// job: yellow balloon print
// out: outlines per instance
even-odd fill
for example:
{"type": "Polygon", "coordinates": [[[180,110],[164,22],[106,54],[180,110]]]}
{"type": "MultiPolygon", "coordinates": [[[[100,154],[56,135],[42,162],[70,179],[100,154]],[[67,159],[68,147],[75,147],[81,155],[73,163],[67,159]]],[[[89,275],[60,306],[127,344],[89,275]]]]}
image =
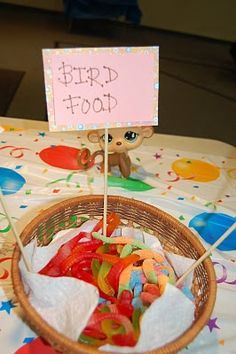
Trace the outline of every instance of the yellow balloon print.
{"type": "Polygon", "coordinates": [[[172,167],[173,171],[179,176],[185,179],[188,179],[199,182],[207,182],[216,180],[219,177],[220,173],[220,169],[214,165],[211,164],[200,160],[196,160],[187,158],[183,158],[177,160],[173,162],[172,167]]]}

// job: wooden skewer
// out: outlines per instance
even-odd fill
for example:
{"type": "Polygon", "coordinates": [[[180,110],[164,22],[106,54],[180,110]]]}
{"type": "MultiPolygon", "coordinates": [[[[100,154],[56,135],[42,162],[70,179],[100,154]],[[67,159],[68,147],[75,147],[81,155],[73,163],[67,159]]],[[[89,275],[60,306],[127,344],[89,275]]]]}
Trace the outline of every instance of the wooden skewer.
{"type": "Polygon", "coordinates": [[[108,128],[105,128],[105,136],[104,155],[104,197],[103,216],[103,235],[106,236],[107,218],[107,203],[108,185],[108,128]]]}
{"type": "Polygon", "coordinates": [[[25,253],[23,244],[22,243],[11,217],[6,204],[2,193],[0,193],[0,201],[6,217],[11,227],[13,234],[20,249],[26,268],[30,273],[31,271],[31,266],[29,261],[25,253]]]}
{"type": "Polygon", "coordinates": [[[234,222],[232,226],[228,228],[216,242],[210,247],[209,248],[197,261],[193,263],[191,267],[177,280],[176,285],[177,286],[179,286],[184,280],[198,265],[204,261],[217,246],[223,242],[236,227],[236,222],[234,222]]]}

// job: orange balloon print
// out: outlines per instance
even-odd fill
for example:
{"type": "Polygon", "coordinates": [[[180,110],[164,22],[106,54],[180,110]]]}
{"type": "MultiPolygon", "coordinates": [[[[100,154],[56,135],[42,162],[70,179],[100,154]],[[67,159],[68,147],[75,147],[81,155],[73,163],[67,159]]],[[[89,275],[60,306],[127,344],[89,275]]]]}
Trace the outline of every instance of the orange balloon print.
{"type": "Polygon", "coordinates": [[[214,165],[211,164],[200,160],[189,159],[187,158],[183,158],[173,162],[172,167],[173,171],[179,176],[185,179],[190,179],[194,181],[201,182],[207,182],[215,180],[219,177],[220,173],[220,169],[214,165]]]}

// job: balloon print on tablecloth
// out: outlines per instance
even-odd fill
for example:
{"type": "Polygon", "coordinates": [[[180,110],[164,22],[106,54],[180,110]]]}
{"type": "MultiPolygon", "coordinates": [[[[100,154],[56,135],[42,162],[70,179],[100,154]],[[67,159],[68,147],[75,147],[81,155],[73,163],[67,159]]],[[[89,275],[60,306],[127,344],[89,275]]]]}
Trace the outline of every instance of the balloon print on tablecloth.
{"type": "Polygon", "coordinates": [[[25,178],[18,173],[13,170],[8,168],[0,167],[0,187],[3,195],[7,195],[16,193],[17,191],[21,189],[26,182],[25,178]]]}
{"type": "Polygon", "coordinates": [[[108,186],[111,187],[117,187],[125,189],[131,191],[142,192],[150,190],[154,188],[152,186],[141,180],[136,179],[129,177],[130,178],[125,178],[113,176],[108,176],[108,186]]]}
{"type": "MultiPolygon", "coordinates": [[[[189,223],[189,226],[195,229],[199,234],[207,243],[212,244],[233,224],[236,220],[235,218],[226,214],[220,213],[209,213],[205,212],[195,216],[189,223]]],[[[236,229],[216,248],[223,251],[227,251],[236,250],[236,229]]]]}
{"type": "Polygon", "coordinates": [[[59,352],[55,351],[50,345],[45,342],[42,338],[39,337],[34,339],[28,343],[24,345],[15,352],[15,354],[27,354],[32,353],[53,354],[59,354],[59,352]]]}
{"type": "Polygon", "coordinates": [[[121,173],[118,167],[116,166],[111,168],[111,175],[108,176],[108,186],[111,187],[116,187],[125,189],[131,191],[135,191],[139,192],[147,191],[154,188],[154,187],[144,181],[146,177],[152,177],[153,175],[145,170],[143,167],[135,164],[132,164],[131,169],[131,173],[129,177],[128,178],[124,178],[121,173]]]}
{"type": "Polygon", "coordinates": [[[96,152],[92,154],[89,149],[85,148],[81,149],[60,145],[56,146],[52,146],[44,149],[39,152],[39,158],[46,163],[51,166],[71,170],[84,170],[90,168],[95,164],[95,158],[98,154],[102,154],[100,152],[96,152]]]}
{"type": "Polygon", "coordinates": [[[216,166],[207,162],[202,161],[189,158],[183,158],[177,160],[172,163],[172,168],[175,173],[179,176],[185,179],[188,179],[199,182],[208,182],[216,180],[219,177],[220,173],[220,169],[216,166]]]}

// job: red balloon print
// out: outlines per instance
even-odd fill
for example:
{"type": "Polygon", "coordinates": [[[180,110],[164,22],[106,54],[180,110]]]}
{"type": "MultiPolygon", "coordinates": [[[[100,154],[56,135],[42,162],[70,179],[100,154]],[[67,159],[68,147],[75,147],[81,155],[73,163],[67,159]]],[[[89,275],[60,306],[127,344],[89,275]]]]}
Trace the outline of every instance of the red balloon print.
{"type": "Polygon", "coordinates": [[[39,337],[35,339],[30,343],[28,343],[24,345],[15,352],[15,354],[31,354],[29,353],[36,354],[59,354],[59,352],[55,351],[50,345],[45,342],[42,338],[39,337]]]}
{"type": "Polygon", "coordinates": [[[97,151],[91,154],[90,150],[86,148],[81,149],[60,145],[54,146],[46,148],[40,151],[39,156],[44,162],[51,166],[71,170],[85,170],[92,167],[95,162],[95,157],[99,155],[103,155],[101,151],[97,151]]]}

